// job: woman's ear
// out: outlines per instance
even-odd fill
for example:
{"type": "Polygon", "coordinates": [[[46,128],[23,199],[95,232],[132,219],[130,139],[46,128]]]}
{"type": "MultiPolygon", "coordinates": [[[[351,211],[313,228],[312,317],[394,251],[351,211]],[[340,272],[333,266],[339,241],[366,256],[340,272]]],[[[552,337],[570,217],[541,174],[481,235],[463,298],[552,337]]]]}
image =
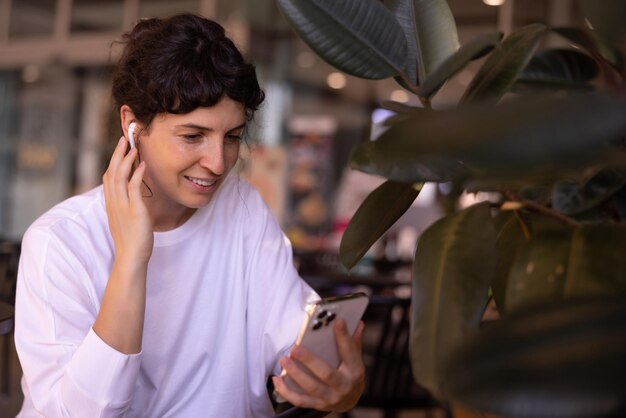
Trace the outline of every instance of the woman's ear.
{"type": "MultiPolygon", "coordinates": [[[[121,126],[123,133],[124,137],[129,138],[128,128],[131,122],[136,122],[135,116],[132,110],[129,106],[125,104],[120,107],[120,118],[121,126]]],[[[135,133],[135,138],[137,135],[137,130],[135,133]]]]}

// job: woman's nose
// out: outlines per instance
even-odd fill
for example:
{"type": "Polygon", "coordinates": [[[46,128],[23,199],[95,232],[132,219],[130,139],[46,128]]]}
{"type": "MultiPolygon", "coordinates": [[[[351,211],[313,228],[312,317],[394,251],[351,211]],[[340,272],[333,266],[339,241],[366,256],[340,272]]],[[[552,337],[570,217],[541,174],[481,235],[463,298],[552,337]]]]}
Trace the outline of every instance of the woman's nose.
{"type": "Polygon", "coordinates": [[[224,151],[224,147],[222,141],[212,140],[207,142],[207,146],[203,148],[202,155],[200,161],[200,165],[208,170],[213,174],[219,176],[223,174],[225,170],[224,151]]]}

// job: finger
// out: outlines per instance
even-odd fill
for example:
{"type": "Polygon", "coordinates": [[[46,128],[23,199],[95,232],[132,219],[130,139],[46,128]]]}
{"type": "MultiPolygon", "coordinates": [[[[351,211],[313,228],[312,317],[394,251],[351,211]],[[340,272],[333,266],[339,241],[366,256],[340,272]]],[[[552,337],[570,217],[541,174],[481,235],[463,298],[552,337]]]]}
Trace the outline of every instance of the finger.
{"type": "Polygon", "coordinates": [[[122,137],[112,156],[106,175],[108,182],[108,196],[112,204],[115,202],[127,203],[128,199],[128,179],[132,165],[132,161],[136,158],[136,151],[131,150],[128,155],[124,156],[128,143],[126,138],[122,137]]]}
{"type": "Polygon", "coordinates": [[[357,349],[359,353],[362,353],[362,344],[363,334],[365,326],[364,321],[360,320],[358,325],[353,336],[353,341],[355,342],[357,349]]]}
{"type": "Polygon", "coordinates": [[[121,137],[118,141],[110,160],[106,171],[103,177],[103,183],[107,183],[107,180],[111,178],[112,174],[115,170],[119,163],[123,157],[125,150],[124,142],[125,144],[125,138],[121,137]]]}
{"type": "Polygon", "coordinates": [[[106,171],[103,177],[103,185],[105,198],[105,202],[108,207],[111,203],[113,199],[113,182],[114,174],[125,152],[127,143],[125,138],[122,136],[118,141],[113,153],[106,171]]]}
{"type": "Polygon", "coordinates": [[[146,168],[146,165],[144,161],[142,161],[137,168],[133,174],[128,184],[128,192],[131,205],[143,205],[143,203],[141,188],[146,168]]]}
{"type": "Polygon", "coordinates": [[[291,351],[290,356],[293,360],[294,373],[285,367],[288,374],[304,389],[309,393],[315,395],[322,395],[322,389],[319,385],[320,382],[327,386],[334,388],[344,388],[348,383],[336,369],[320,358],[316,356],[308,350],[302,347],[296,346],[291,351]],[[303,369],[308,369],[308,372],[303,369]]]}
{"type": "Polygon", "coordinates": [[[343,363],[350,369],[357,368],[362,362],[360,349],[355,341],[349,334],[345,321],[339,319],[335,324],[334,329],[338,350],[343,363]]]}
{"type": "Polygon", "coordinates": [[[122,136],[119,140],[115,148],[110,160],[109,164],[109,168],[113,167],[117,167],[124,157],[125,154],[128,147],[129,142],[126,138],[122,136]]]}
{"type": "Polygon", "coordinates": [[[112,191],[115,199],[123,203],[127,203],[129,199],[129,194],[128,185],[133,163],[137,157],[137,149],[131,149],[127,155],[121,160],[116,168],[111,167],[114,170],[112,174],[113,184],[112,191]]]}
{"type": "Polygon", "coordinates": [[[303,408],[310,408],[322,411],[326,406],[318,399],[309,395],[302,393],[290,388],[284,381],[282,377],[273,376],[272,379],[276,392],[282,396],[285,400],[295,406],[303,408]]]}
{"type": "Polygon", "coordinates": [[[118,174],[121,179],[126,183],[128,182],[131,175],[132,168],[134,163],[138,156],[138,152],[136,148],[132,148],[121,161],[118,168],[118,174]]]}

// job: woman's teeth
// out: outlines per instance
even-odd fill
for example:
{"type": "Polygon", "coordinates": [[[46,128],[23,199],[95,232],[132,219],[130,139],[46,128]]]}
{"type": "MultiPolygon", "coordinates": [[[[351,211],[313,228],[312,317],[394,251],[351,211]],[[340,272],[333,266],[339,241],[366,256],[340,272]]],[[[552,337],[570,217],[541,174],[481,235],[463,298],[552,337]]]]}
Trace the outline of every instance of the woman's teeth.
{"type": "Polygon", "coordinates": [[[213,180],[209,181],[191,177],[185,177],[194,183],[198,185],[206,187],[214,184],[217,180],[213,180]]]}

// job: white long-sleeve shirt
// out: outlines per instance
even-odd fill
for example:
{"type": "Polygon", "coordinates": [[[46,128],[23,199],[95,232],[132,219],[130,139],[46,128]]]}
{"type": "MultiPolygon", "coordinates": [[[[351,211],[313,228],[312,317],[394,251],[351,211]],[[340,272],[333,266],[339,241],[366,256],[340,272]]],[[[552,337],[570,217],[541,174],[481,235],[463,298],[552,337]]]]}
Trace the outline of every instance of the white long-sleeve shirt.
{"type": "Polygon", "coordinates": [[[64,201],[38,219],[24,235],[18,278],[15,336],[17,350],[24,373],[22,386],[26,400],[18,417],[193,417],[260,417],[273,415],[266,388],[267,376],[280,372],[276,361],[292,346],[304,316],[304,306],[318,296],[299,278],[292,264],[290,245],[260,197],[250,185],[231,176],[221,187],[208,205],[196,211],[186,223],[171,231],[155,233],[154,248],[148,268],[146,305],[142,353],[127,356],[109,346],[92,331],[114,259],[114,248],[108,227],[102,187],[64,201]]]}

